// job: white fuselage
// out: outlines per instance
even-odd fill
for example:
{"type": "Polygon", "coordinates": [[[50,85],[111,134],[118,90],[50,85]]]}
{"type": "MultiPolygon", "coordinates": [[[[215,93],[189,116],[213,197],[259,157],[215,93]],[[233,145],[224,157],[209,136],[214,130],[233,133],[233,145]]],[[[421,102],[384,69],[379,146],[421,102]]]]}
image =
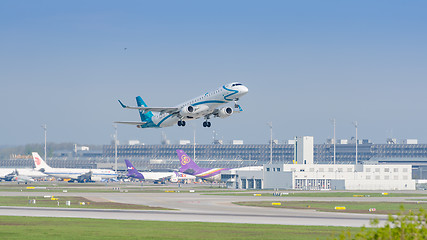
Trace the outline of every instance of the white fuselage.
{"type": "Polygon", "coordinates": [[[179,115],[166,113],[155,114],[152,118],[153,123],[160,127],[166,127],[174,125],[181,120],[190,120],[197,119],[204,116],[211,114],[220,106],[230,102],[233,102],[248,92],[248,88],[243,85],[232,86],[232,84],[229,84],[200,96],[178,105],[176,107],[180,109],[184,108],[188,106],[193,106],[196,108],[196,112],[191,115],[191,117],[180,117],[179,115]]]}
{"type": "Polygon", "coordinates": [[[96,181],[100,181],[103,179],[117,178],[117,174],[115,171],[108,169],[89,169],[67,168],[52,168],[41,158],[37,152],[32,153],[35,166],[35,170],[41,171],[43,173],[57,178],[68,179],[79,179],[79,177],[84,175],[88,177],[90,176],[91,180],[96,181]]]}
{"type": "Polygon", "coordinates": [[[144,177],[145,180],[158,180],[167,179],[172,177],[176,175],[175,174],[174,172],[140,172],[144,177]]]}
{"type": "Polygon", "coordinates": [[[92,180],[96,181],[100,181],[102,179],[116,178],[117,174],[113,170],[105,169],[84,169],[64,168],[48,168],[50,169],[45,169],[44,173],[50,176],[57,177],[55,178],[70,179],[76,179],[80,176],[91,172],[92,180]]]}
{"type": "Polygon", "coordinates": [[[39,178],[46,177],[47,175],[41,172],[31,168],[0,168],[0,178],[4,178],[7,175],[12,174],[17,172],[18,175],[31,177],[34,178],[39,178]]]}

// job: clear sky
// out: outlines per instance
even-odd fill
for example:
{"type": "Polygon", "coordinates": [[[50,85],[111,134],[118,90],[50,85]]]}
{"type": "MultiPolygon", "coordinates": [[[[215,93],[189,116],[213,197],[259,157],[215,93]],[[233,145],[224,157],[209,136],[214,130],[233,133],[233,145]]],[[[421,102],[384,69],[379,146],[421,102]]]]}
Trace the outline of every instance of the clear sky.
{"type": "Polygon", "coordinates": [[[108,144],[114,131],[112,121],[139,121],[137,111],[122,109],[116,99],[135,106],[135,97],[140,95],[149,106],[173,106],[233,81],[240,81],[249,88],[249,93],[239,101],[245,112],[226,119],[213,119],[211,128],[202,128],[202,120],[192,121],[185,127],[140,130],[133,126],[118,125],[120,142],[135,139],[148,144],[159,143],[163,131],[174,144],[180,139],[192,139],[195,129],[198,143],[211,143],[214,130],[218,138],[228,142],[234,138],[249,143],[268,143],[270,131],[267,122],[273,122],[274,138],[282,142],[295,136],[312,135],[318,144],[333,136],[331,118],[337,118],[337,138],[349,139],[356,134],[352,121],[359,121],[359,138],[369,138],[375,143],[385,143],[385,139],[392,136],[398,139],[417,138],[422,143],[427,143],[427,24],[427,1],[317,1],[89,1],[0,1],[0,100],[2,107],[0,122],[0,146],[44,142],[42,124],[47,123],[49,142],[76,142],[82,144],[108,144]]]}

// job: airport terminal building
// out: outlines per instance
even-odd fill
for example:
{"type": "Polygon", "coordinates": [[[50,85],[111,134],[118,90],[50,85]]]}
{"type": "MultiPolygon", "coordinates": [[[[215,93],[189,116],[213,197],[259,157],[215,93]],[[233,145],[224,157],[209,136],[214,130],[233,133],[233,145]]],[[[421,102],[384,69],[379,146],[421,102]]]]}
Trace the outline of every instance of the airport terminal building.
{"type": "Polygon", "coordinates": [[[416,190],[415,180],[412,179],[412,166],[408,164],[339,164],[315,164],[313,160],[313,137],[307,136],[297,138],[295,157],[296,161],[291,164],[264,164],[262,171],[232,170],[222,174],[222,181],[226,182],[229,188],[244,189],[284,189],[307,190],[416,190]]]}
{"type": "MultiPolygon", "coordinates": [[[[138,170],[169,169],[178,170],[180,166],[176,152],[177,149],[182,149],[202,167],[215,168],[239,168],[251,166],[263,166],[261,171],[252,171],[248,170],[232,171],[222,174],[222,180],[226,182],[229,187],[243,189],[273,189],[277,188],[286,189],[313,190],[331,189],[364,190],[415,190],[415,179],[427,179],[427,144],[420,144],[416,141],[408,141],[398,144],[394,140],[384,144],[373,144],[367,140],[358,141],[357,160],[356,164],[356,142],[351,143],[340,139],[335,145],[330,141],[324,144],[314,144],[313,137],[306,136],[297,138],[284,144],[279,144],[275,141],[271,144],[243,144],[243,141],[234,141],[230,144],[202,144],[193,145],[188,141],[177,144],[144,145],[137,142],[117,146],[118,170],[126,170],[124,159],[130,159],[138,170]]],[[[91,151],[87,149],[78,151],[59,151],[54,153],[54,157],[47,159],[48,164],[53,167],[86,168],[115,168],[115,145],[104,145],[101,151],[91,151]]],[[[17,157],[9,160],[2,160],[2,167],[29,167],[34,166],[33,159],[17,157]]]]}
{"type": "Polygon", "coordinates": [[[229,188],[244,189],[283,189],[306,190],[415,190],[415,180],[412,179],[411,165],[374,165],[324,164],[265,164],[262,171],[249,171],[231,170],[222,174],[222,180],[226,182],[229,188]]]}
{"type": "MultiPolygon", "coordinates": [[[[292,164],[294,159],[296,159],[295,145],[295,141],[289,141],[283,144],[279,144],[274,140],[272,145],[268,144],[245,144],[241,141],[234,142],[230,144],[198,144],[194,146],[190,144],[135,145],[118,145],[118,155],[120,159],[128,158],[135,162],[135,166],[144,169],[165,169],[163,168],[175,169],[179,168],[179,164],[176,154],[176,149],[182,149],[191,157],[193,157],[195,148],[195,159],[198,164],[203,167],[214,167],[235,168],[249,166],[261,165],[270,163],[270,146],[272,150],[271,162],[275,164],[292,164]]],[[[427,179],[427,144],[420,144],[415,140],[410,141],[406,140],[398,145],[396,139],[389,139],[386,144],[374,144],[367,140],[358,140],[357,149],[357,154],[358,164],[362,163],[369,164],[408,164],[412,165],[412,177],[416,179],[427,179]]],[[[345,140],[337,140],[335,147],[335,164],[355,164],[356,154],[356,143],[345,140]]],[[[313,144],[313,163],[318,164],[334,164],[334,145],[330,139],[328,142],[323,144],[313,144]]],[[[113,159],[115,152],[114,145],[104,145],[102,155],[106,159],[113,159]]]]}

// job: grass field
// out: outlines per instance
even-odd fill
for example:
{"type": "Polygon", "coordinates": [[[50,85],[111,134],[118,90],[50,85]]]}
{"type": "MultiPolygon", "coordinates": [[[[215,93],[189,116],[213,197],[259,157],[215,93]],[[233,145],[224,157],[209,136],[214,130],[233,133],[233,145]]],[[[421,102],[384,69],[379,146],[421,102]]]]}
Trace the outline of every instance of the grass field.
{"type": "Polygon", "coordinates": [[[400,212],[400,207],[403,206],[406,211],[412,211],[418,214],[419,208],[427,209],[427,203],[424,202],[420,203],[409,203],[387,202],[345,202],[339,201],[335,202],[317,201],[286,201],[282,202],[278,201],[273,203],[281,203],[281,205],[273,205],[271,201],[249,201],[247,202],[235,202],[235,204],[240,205],[247,206],[268,207],[279,208],[302,209],[310,209],[319,211],[336,212],[356,213],[377,214],[396,214],[400,212]],[[335,206],[345,206],[346,210],[335,210],[335,206]],[[374,212],[370,212],[369,209],[374,208],[377,210],[374,212]]]}
{"type": "Polygon", "coordinates": [[[248,224],[212,223],[186,222],[167,222],[145,221],[115,220],[66,218],[19,217],[5,216],[0,216],[0,239],[30,239],[34,240],[41,239],[45,240],[54,239],[167,239],[238,239],[285,239],[283,240],[327,239],[348,229],[353,233],[359,230],[358,228],[303,226],[264,225],[248,224]]]}
{"type": "MultiPolygon", "coordinates": [[[[366,192],[321,192],[317,191],[309,192],[298,192],[290,191],[288,192],[282,192],[282,195],[279,197],[386,197],[384,198],[391,197],[427,197],[427,194],[423,193],[393,193],[385,192],[388,194],[384,195],[380,192],[370,192],[372,193],[366,192]]],[[[241,196],[254,196],[254,192],[250,193],[212,193],[212,195],[220,195],[241,196]]],[[[268,197],[272,197],[274,193],[259,192],[260,196],[268,197]]]]}
{"type": "Polygon", "coordinates": [[[103,193],[160,193],[166,190],[177,192],[189,192],[190,189],[200,192],[210,193],[215,192],[240,192],[243,190],[235,190],[231,191],[220,186],[198,185],[197,184],[191,185],[185,185],[185,187],[181,187],[177,185],[160,185],[133,183],[129,184],[107,183],[109,184],[95,183],[77,183],[57,182],[53,183],[49,182],[38,182],[35,184],[22,184],[0,183],[0,192],[49,192],[53,194],[65,191],[73,193],[84,193],[88,192],[103,193]]]}
{"type": "Polygon", "coordinates": [[[38,207],[52,207],[75,208],[84,208],[107,209],[124,209],[147,210],[173,210],[171,209],[156,207],[152,207],[143,205],[127,204],[111,202],[105,201],[107,202],[91,201],[82,197],[62,197],[56,198],[53,201],[52,198],[45,198],[42,196],[35,197],[9,196],[0,197],[0,206],[15,206],[38,207]],[[66,206],[66,201],[70,201],[70,206],[66,206]],[[35,204],[31,202],[35,199],[35,204]],[[84,205],[80,204],[84,202],[84,205]]]}

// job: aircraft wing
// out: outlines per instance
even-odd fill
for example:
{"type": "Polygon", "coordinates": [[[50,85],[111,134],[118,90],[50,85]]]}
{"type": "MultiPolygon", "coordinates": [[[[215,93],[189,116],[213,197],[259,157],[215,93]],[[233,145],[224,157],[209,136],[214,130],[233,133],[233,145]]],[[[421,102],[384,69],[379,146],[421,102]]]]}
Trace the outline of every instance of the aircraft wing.
{"type": "Polygon", "coordinates": [[[124,105],[120,100],[118,100],[122,107],[125,108],[132,109],[136,109],[146,111],[160,112],[165,113],[169,113],[171,114],[176,112],[179,111],[179,108],[175,107],[140,107],[136,107],[124,105]]]}
{"type": "Polygon", "coordinates": [[[137,122],[123,121],[115,121],[114,123],[126,124],[133,125],[142,125],[148,123],[146,122],[137,122]]]}

